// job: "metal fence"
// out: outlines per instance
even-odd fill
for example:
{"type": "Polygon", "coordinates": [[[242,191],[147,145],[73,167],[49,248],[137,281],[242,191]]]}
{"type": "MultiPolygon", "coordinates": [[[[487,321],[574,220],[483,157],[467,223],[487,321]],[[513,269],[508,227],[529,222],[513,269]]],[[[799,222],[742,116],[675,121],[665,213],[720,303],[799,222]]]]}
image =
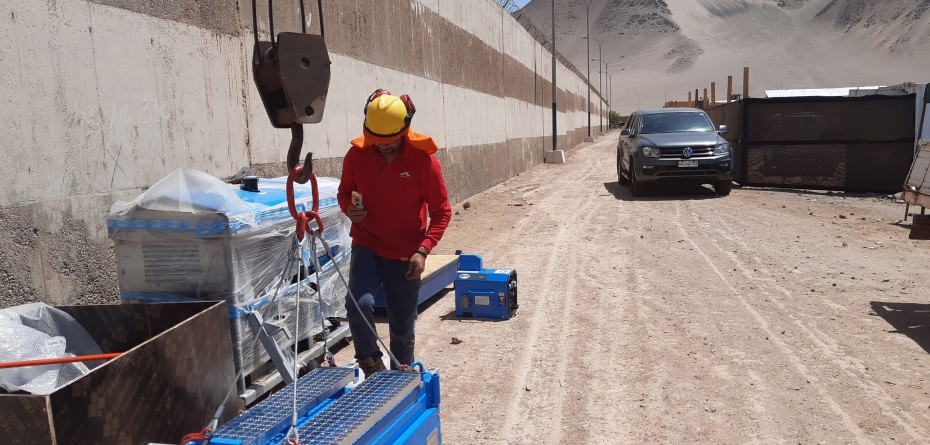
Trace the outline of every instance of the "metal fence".
{"type": "Polygon", "coordinates": [[[717,125],[728,125],[730,132],[726,136],[734,150],[734,179],[743,185],[811,188],[863,192],[882,192],[891,193],[900,191],[912,162],[914,148],[915,94],[895,96],[839,97],[809,97],[746,99],[706,110],[717,125]]]}

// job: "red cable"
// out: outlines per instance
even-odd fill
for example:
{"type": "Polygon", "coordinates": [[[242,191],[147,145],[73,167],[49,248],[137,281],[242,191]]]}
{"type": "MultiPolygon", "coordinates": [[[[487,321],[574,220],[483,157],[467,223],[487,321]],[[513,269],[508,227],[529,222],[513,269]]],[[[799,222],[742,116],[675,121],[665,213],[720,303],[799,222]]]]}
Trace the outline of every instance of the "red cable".
{"type": "Polygon", "coordinates": [[[74,362],[78,362],[104,360],[108,360],[119,356],[123,353],[109,353],[107,354],[103,354],[80,356],[31,360],[11,362],[0,362],[0,369],[19,367],[38,366],[44,365],[59,364],[74,362]]]}
{"type": "Polygon", "coordinates": [[[194,433],[190,433],[184,436],[183,437],[179,445],[186,445],[191,442],[198,442],[202,444],[206,442],[211,432],[212,432],[210,428],[206,428],[202,431],[194,433]]]}

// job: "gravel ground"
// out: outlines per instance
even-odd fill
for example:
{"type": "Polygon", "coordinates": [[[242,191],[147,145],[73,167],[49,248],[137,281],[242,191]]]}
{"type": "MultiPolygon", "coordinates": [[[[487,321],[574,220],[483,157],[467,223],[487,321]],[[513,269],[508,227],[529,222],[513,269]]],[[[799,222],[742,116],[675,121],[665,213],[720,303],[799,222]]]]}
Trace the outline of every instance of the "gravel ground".
{"type": "MultiPolygon", "coordinates": [[[[460,205],[437,253],[451,253],[456,249],[484,255],[485,267],[518,269],[520,309],[515,319],[500,322],[456,319],[452,294],[424,306],[418,324],[418,358],[442,373],[442,427],[445,444],[788,443],[930,443],[930,298],[928,274],[930,242],[909,240],[903,204],[883,196],[800,190],[744,188],[719,198],[707,187],[668,187],[649,197],[635,198],[615,179],[615,134],[571,151],[565,165],[541,165],[460,205]]],[[[352,354],[349,346],[337,354],[344,361],[352,354]]]]}

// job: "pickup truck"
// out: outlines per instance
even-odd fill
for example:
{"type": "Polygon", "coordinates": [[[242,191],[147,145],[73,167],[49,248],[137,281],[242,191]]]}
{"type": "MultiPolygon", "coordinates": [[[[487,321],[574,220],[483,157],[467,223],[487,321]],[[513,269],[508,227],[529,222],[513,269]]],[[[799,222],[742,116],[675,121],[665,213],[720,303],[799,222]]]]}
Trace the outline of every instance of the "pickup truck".
{"type": "Polygon", "coordinates": [[[719,196],[730,194],[732,183],[731,147],[721,135],[727,132],[726,126],[722,124],[718,130],[704,111],[692,108],[669,108],[637,111],[630,116],[621,132],[617,147],[617,175],[620,184],[629,184],[634,197],[644,195],[648,183],[663,182],[683,182],[712,185],[719,196]]]}

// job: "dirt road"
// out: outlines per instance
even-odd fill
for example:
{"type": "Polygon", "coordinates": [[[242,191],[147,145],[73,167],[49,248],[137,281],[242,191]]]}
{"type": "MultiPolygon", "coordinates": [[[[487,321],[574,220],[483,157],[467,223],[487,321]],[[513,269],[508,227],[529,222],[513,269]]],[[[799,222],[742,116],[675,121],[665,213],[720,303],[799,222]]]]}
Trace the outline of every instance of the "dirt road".
{"type": "Polygon", "coordinates": [[[881,196],[775,189],[737,189],[722,199],[703,187],[665,188],[662,194],[634,200],[626,186],[618,186],[614,164],[615,134],[592,145],[571,151],[566,165],[543,165],[468,200],[467,211],[461,202],[437,253],[450,253],[456,249],[483,254],[486,266],[518,269],[520,307],[518,317],[506,322],[456,320],[451,294],[424,309],[418,323],[418,358],[442,370],[442,425],[445,444],[794,443],[930,443],[930,311],[930,241],[908,241],[908,229],[895,222],[903,217],[903,205],[881,196]]]}

